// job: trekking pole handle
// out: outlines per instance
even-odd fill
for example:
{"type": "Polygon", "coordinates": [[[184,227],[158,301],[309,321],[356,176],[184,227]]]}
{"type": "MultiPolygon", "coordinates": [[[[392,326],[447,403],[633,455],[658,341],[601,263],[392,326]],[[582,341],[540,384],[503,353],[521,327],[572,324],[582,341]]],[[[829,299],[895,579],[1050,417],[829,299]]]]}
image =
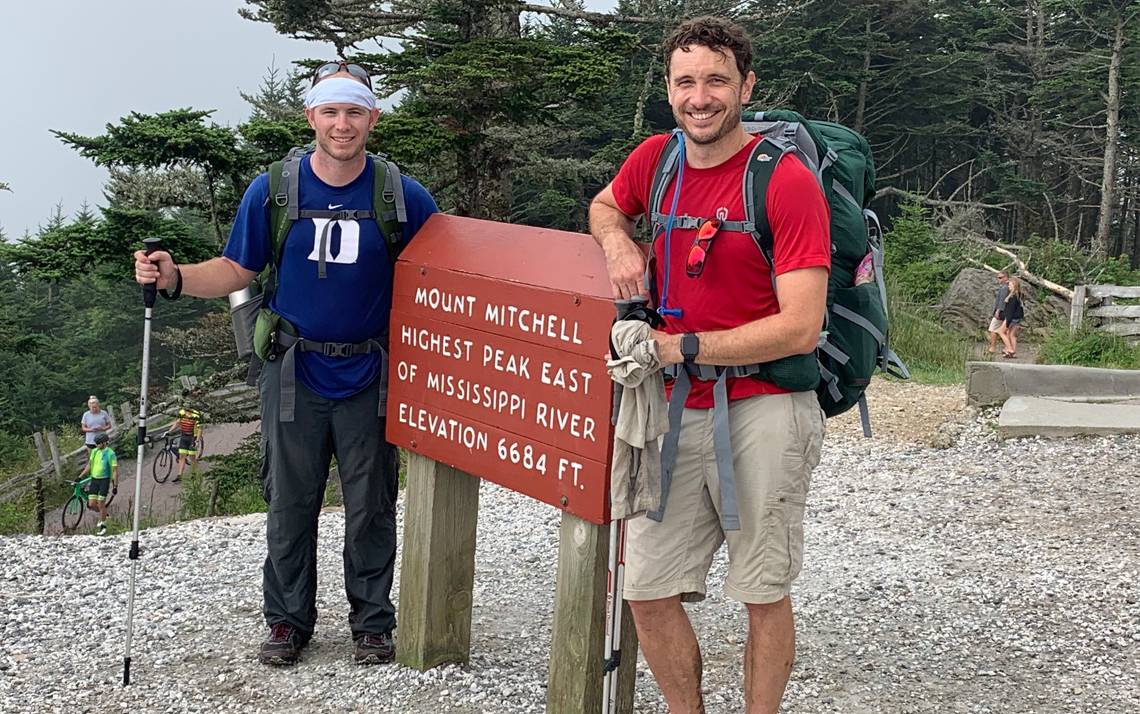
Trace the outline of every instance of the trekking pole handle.
{"type": "MultiPolygon", "coordinates": [[[[156,302],[157,292],[157,282],[143,285],[144,301],[145,307],[152,308],[156,302]]],[[[163,249],[161,237],[151,237],[143,240],[144,248],[144,253],[148,255],[163,249]]]]}
{"type": "Polygon", "coordinates": [[[642,295],[637,295],[628,299],[624,299],[615,301],[615,306],[617,313],[617,317],[620,321],[637,309],[648,305],[648,298],[642,295]]]}

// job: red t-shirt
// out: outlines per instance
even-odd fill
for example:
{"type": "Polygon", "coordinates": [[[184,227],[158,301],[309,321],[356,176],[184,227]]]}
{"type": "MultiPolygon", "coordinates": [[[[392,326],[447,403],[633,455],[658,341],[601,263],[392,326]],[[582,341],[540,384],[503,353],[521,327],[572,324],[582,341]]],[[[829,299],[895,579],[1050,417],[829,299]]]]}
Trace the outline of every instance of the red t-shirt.
{"type": "MultiPolygon", "coordinates": [[[[665,242],[661,234],[652,246],[657,260],[656,276],[658,295],[664,297],[668,307],[683,309],[682,317],[666,317],[665,331],[671,334],[729,329],[780,312],[768,265],[749,233],[720,230],[710,245],[702,274],[694,278],[686,274],[687,257],[695,237],[696,230],[674,228],[671,233],[669,283],[666,296],[664,262],[665,242]]],[[[766,208],[774,239],[773,251],[777,275],[800,269],[830,266],[829,208],[814,176],[799,160],[790,156],[777,165],[768,189],[766,208]]],[[[716,167],[701,169],[686,165],[675,215],[738,221],[745,220],[742,186],[744,168],[754,144],[760,140],[758,136],[731,158],[716,167]]],[[[663,134],[648,138],[631,153],[611,184],[618,209],[632,217],[650,213],[649,196],[655,169],[669,136],[663,134]]],[[[754,378],[728,379],[729,400],[788,391],[754,378]]],[[[691,408],[712,408],[714,382],[695,380],[685,406],[691,408]]],[[[676,177],[665,190],[658,211],[667,216],[673,199],[676,177]]]]}

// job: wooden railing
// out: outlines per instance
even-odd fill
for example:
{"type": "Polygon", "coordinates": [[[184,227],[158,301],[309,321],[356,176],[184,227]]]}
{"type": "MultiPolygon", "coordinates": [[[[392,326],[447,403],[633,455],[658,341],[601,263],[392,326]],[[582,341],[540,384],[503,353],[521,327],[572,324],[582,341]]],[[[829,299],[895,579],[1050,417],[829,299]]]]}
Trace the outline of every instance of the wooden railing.
{"type": "Polygon", "coordinates": [[[1118,304],[1118,300],[1127,299],[1136,300],[1140,299],[1140,286],[1090,285],[1078,285],[1074,290],[1070,319],[1070,330],[1076,330],[1086,325],[1124,338],[1132,345],[1140,344],[1140,304],[1118,304]]]}

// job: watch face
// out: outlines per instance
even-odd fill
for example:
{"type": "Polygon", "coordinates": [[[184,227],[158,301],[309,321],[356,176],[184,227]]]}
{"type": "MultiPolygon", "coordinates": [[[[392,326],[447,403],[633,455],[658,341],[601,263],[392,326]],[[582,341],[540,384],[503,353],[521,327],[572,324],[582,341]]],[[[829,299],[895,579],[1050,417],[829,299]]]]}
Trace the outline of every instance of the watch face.
{"type": "Polygon", "coordinates": [[[690,333],[682,336],[681,343],[681,352],[686,361],[691,361],[695,359],[699,350],[699,340],[696,335],[690,333]]]}

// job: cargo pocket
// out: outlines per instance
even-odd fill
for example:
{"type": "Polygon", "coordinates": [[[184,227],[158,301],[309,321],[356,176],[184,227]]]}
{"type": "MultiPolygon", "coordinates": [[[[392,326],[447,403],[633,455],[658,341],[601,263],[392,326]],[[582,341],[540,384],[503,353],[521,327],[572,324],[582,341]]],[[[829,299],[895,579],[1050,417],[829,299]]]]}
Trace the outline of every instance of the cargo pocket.
{"type": "Polygon", "coordinates": [[[263,433],[261,441],[260,458],[259,479],[261,483],[263,499],[269,505],[271,498],[270,459],[270,448],[267,439],[263,433]]]}
{"type": "Polygon", "coordinates": [[[803,519],[805,507],[805,498],[797,495],[780,494],[769,498],[766,510],[767,532],[763,572],[762,576],[764,584],[774,586],[787,586],[798,576],[802,566],[803,538],[803,519]]]}

